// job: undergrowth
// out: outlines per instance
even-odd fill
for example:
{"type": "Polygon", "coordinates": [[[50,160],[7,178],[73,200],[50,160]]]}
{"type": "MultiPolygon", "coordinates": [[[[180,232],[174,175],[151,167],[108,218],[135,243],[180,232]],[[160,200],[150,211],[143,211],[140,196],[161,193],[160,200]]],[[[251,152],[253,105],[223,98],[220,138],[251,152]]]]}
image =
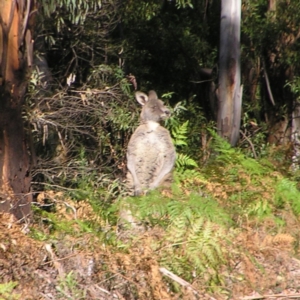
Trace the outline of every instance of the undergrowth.
{"type": "Polygon", "coordinates": [[[219,199],[224,205],[233,208],[233,212],[239,215],[239,219],[244,218],[263,218],[267,216],[275,216],[279,210],[292,208],[295,215],[299,215],[299,204],[300,196],[297,184],[293,179],[286,178],[277,171],[276,167],[265,159],[258,160],[245,156],[241,150],[232,148],[218,136],[214,135],[213,149],[214,153],[214,157],[205,167],[204,172],[211,183],[219,184],[218,182],[222,183],[225,194],[219,199]]]}
{"type": "MultiPolygon", "coordinates": [[[[106,177],[92,172],[79,180],[75,188],[69,192],[69,200],[56,198],[56,211],[46,212],[39,208],[39,214],[47,224],[51,236],[57,232],[75,236],[93,235],[113,252],[133,255],[134,247],[142,247],[144,236],[150,234],[149,251],[158,264],[191,283],[196,282],[207,285],[212,292],[220,290],[226,285],[227,275],[222,270],[230,268],[231,261],[237,257],[254,265],[257,261],[247,249],[247,245],[240,242],[246,228],[254,226],[255,230],[264,230],[265,236],[276,236],[280,233],[293,234],[288,225],[292,215],[296,220],[300,213],[300,195],[296,182],[283,176],[266,158],[256,160],[245,155],[241,150],[232,148],[211,131],[212,138],[210,159],[202,168],[191,158],[181,153],[174,174],[174,182],[170,191],[155,190],[142,197],[126,197],[124,186],[119,180],[112,181],[107,179],[107,189],[104,188],[106,177]],[[133,230],[132,237],[128,236],[124,241],[120,239],[123,229],[118,226],[120,207],[128,207],[142,230],[137,232],[133,230]],[[83,206],[86,210],[83,214],[74,215],[83,206]],[[149,232],[156,229],[160,232],[158,236],[149,232]],[[101,177],[103,182],[97,184],[101,177]],[[66,214],[71,217],[66,219],[66,214]],[[246,252],[246,256],[241,255],[246,252]]],[[[168,280],[168,286],[175,293],[180,293],[180,285],[168,280]]],[[[300,244],[296,235],[288,239],[289,243],[300,244]]],[[[34,232],[35,238],[46,239],[48,236],[34,232]]],[[[184,142],[184,134],[176,137],[184,142]]],[[[287,238],[283,235],[277,238],[287,238]]],[[[248,276],[241,274],[243,278],[248,276]]]]}
{"type": "Polygon", "coordinates": [[[246,156],[238,149],[233,148],[212,132],[213,138],[210,161],[201,170],[192,164],[178,164],[174,175],[175,181],[171,195],[163,196],[158,192],[153,192],[142,198],[129,198],[125,201],[130,204],[132,211],[139,220],[153,227],[160,226],[164,228],[164,238],[161,244],[160,259],[162,264],[180,276],[193,280],[193,273],[205,277],[207,284],[212,285],[222,284],[223,280],[219,275],[218,269],[230,258],[226,254],[231,247],[232,240],[240,232],[243,227],[252,222],[259,227],[272,220],[272,226],[269,230],[270,235],[282,231],[288,220],[279,211],[289,211],[297,217],[299,213],[300,194],[296,182],[282,176],[273,165],[264,159],[260,161],[246,156]],[[236,228],[235,233],[230,236],[229,232],[231,228],[236,228]],[[223,236],[227,236],[227,240],[223,236]]]}

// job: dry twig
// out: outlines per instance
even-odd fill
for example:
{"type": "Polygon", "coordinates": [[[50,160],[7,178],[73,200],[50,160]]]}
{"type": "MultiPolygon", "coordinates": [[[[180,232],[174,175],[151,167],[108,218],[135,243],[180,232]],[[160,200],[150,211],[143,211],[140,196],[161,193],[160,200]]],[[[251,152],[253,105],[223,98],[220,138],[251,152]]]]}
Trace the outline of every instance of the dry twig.
{"type": "Polygon", "coordinates": [[[198,294],[199,294],[199,291],[198,291],[189,283],[168,270],[162,267],[158,269],[160,270],[160,272],[164,275],[170,278],[178,283],[183,286],[189,289],[191,289],[198,294]]]}
{"type": "Polygon", "coordinates": [[[300,298],[300,293],[296,293],[292,294],[280,293],[282,294],[266,294],[264,295],[248,296],[240,298],[240,300],[251,300],[266,299],[270,299],[268,300],[275,299],[295,299],[300,298]]]}

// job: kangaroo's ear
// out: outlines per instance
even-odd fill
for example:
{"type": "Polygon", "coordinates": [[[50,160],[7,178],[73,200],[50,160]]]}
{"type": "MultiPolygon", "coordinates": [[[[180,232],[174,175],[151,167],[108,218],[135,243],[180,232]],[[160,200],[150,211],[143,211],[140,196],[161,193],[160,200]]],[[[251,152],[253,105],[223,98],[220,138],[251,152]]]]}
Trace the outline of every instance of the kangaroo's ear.
{"type": "Polygon", "coordinates": [[[148,93],[149,97],[149,99],[157,100],[158,98],[156,92],[154,90],[150,90],[148,93]]]}
{"type": "Polygon", "coordinates": [[[145,93],[137,91],[135,94],[136,99],[142,106],[146,104],[145,103],[148,101],[148,97],[145,93]]]}

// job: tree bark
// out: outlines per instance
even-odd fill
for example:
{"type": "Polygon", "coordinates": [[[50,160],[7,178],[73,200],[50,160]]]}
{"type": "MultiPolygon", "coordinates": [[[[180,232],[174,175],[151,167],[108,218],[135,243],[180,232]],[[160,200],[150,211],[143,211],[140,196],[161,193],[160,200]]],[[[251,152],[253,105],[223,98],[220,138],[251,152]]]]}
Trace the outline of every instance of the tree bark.
{"type": "Polygon", "coordinates": [[[26,139],[22,115],[22,108],[27,82],[26,78],[27,72],[32,60],[33,44],[31,36],[32,29],[29,22],[33,15],[32,13],[35,8],[35,0],[13,0],[11,1],[0,1],[0,211],[13,213],[18,219],[26,218],[31,212],[30,206],[32,197],[30,191],[31,176],[30,173],[30,158],[26,143],[26,139]]]}
{"type": "Polygon", "coordinates": [[[219,135],[228,140],[233,147],[238,143],[239,136],[241,113],[241,97],[240,74],[240,33],[241,11],[241,0],[222,0],[221,17],[220,44],[220,53],[219,57],[220,69],[219,73],[218,104],[218,115],[217,126],[219,135]]]}

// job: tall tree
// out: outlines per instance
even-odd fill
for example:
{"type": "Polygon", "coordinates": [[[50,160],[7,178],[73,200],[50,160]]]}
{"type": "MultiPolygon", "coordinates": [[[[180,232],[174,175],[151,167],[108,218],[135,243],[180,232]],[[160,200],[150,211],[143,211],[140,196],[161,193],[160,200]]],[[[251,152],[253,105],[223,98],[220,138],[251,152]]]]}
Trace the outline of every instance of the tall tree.
{"type": "Polygon", "coordinates": [[[219,134],[228,140],[232,146],[235,146],[238,141],[239,136],[241,113],[241,103],[240,68],[240,34],[241,12],[241,0],[223,0],[221,7],[220,43],[220,47],[219,64],[220,64],[218,98],[219,98],[218,109],[218,116],[217,125],[219,134]]]}
{"type": "Polygon", "coordinates": [[[31,181],[30,168],[30,159],[26,143],[25,132],[22,117],[22,106],[27,83],[26,82],[27,69],[31,66],[32,62],[33,43],[31,23],[33,19],[35,7],[35,0],[13,0],[11,1],[0,1],[0,211],[12,212],[19,219],[26,217],[31,212],[30,205],[31,201],[30,186],[31,181]]]}

